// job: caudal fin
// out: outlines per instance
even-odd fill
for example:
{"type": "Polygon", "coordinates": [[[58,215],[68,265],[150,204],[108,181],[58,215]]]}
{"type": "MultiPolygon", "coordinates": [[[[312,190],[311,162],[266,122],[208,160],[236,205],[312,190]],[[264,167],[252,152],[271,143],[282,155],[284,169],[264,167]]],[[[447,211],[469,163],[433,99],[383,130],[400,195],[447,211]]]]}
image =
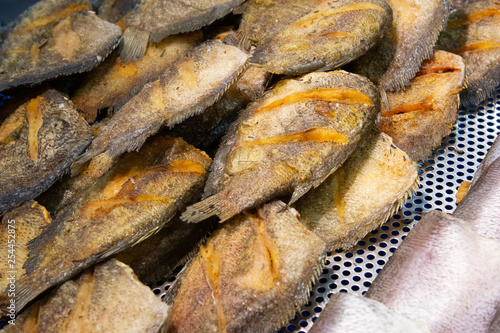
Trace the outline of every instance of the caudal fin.
{"type": "Polygon", "coordinates": [[[142,58],[145,53],[147,46],[149,38],[149,32],[138,29],[134,27],[128,27],[125,31],[123,35],[120,54],[121,58],[126,62],[136,61],[142,58]]]}

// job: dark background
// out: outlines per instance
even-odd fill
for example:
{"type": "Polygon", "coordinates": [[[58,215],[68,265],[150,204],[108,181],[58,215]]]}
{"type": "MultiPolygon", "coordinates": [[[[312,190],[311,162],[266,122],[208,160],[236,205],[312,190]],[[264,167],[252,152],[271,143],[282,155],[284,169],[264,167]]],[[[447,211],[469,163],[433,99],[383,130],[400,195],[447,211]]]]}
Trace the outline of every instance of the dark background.
{"type": "Polygon", "coordinates": [[[0,26],[4,26],[10,22],[16,19],[17,16],[30,6],[37,2],[37,0],[0,0],[0,26]]]}

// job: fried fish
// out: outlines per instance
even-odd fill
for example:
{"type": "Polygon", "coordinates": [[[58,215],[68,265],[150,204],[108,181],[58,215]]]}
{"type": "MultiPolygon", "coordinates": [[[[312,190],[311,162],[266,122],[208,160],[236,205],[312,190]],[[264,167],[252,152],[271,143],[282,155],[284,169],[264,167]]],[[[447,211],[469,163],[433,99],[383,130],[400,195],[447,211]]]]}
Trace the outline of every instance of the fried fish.
{"type": "Polygon", "coordinates": [[[124,152],[138,149],[148,137],[158,132],[162,126],[171,126],[201,112],[216,101],[238,77],[245,68],[248,58],[246,54],[234,46],[226,45],[219,41],[210,40],[192,50],[189,54],[178,61],[157,80],[146,84],[143,89],[123,106],[102,129],[93,141],[89,149],[78,159],[73,167],[77,168],[96,155],[108,150],[110,156],[115,156],[124,152]]]}
{"type": "Polygon", "coordinates": [[[112,259],[88,269],[77,279],[68,281],[63,284],[49,296],[33,304],[22,314],[16,318],[15,325],[9,325],[4,332],[61,333],[86,332],[127,332],[131,333],[140,332],[156,333],[162,331],[168,317],[170,307],[157,298],[151,290],[139,282],[131,269],[121,262],[112,259]]]}
{"type": "Polygon", "coordinates": [[[309,190],[316,187],[344,162],[373,123],[380,108],[377,89],[365,78],[342,71],[325,73],[321,72],[308,74],[299,78],[280,81],[275,87],[247,107],[231,127],[217,153],[208,178],[204,194],[205,200],[188,207],[181,217],[185,221],[198,222],[214,215],[224,221],[246,209],[260,205],[277,196],[293,193],[289,203],[293,203],[309,190]]]}
{"type": "Polygon", "coordinates": [[[432,56],[433,47],[437,40],[439,34],[446,26],[446,22],[449,12],[447,0],[387,0],[393,12],[393,20],[392,27],[386,31],[382,39],[378,42],[377,46],[358,59],[352,69],[357,73],[367,77],[379,86],[382,96],[388,91],[397,91],[405,88],[419,70],[422,61],[432,56]]]}
{"type": "Polygon", "coordinates": [[[28,84],[32,85],[56,77],[91,70],[105,58],[118,44],[121,34],[121,29],[115,25],[100,19],[91,10],[91,5],[89,1],[79,0],[49,0],[40,1],[23,13],[17,23],[10,28],[0,46],[0,91],[13,87],[28,84]]]}
{"type": "Polygon", "coordinates": [[[431,150],[441,144],[442,138],[449,134],[458,116],[458,107],[460,103],[459,93],[464,87],[466,67],[463,60],[460,56],[443,51],[436,51],[430,59],[423,62],[419,72],[407,88],[398,92],[387,92],[387,100],[390,106],[389,111],[383,103],[378,127],[393,138],[394,144],[404,151],[415,161],[425,160],[431,154],[431,150]]]}
{"type": "Polygon", "coordinates": [[[73,107],[72,103],[60,93],[54,90],[48,90],[42,94],[22,105],[1,124],[0,129],[0,191],[0,215],[13,208],[27,201],[36,197],[51,186],[66,171],[73,161],[90,143],[92,136],[91,128],[73,107]]]}
{"type": "Polygon", "coordinates": [[[466,66],[467,78],[467,88],[461,93],[461,103],[465,106],[474,106],[493,94],[500,80],[500,3],[493,0],[484,0],[475,2],[453,12],[450,16],[446,30],[440,36],[436,47],[463,56],[466,66]]]}
{"type": "Polygon", "coordinates": [[[401,207],[404,202],[418,186],[418,166],[405,153],[393,145],[392,140],[389,136],[374,129],[360,144],[357,148],[340,168],[320,185],[299,199],[295,205],[301,216],[301,221],[312,231],[325,241],[330,251],[342,248],[346,250],[352,247],[369,232],[380,226],[401,207]]]}
{"type": "MultiPolygon", "coordinates": [[[[48,227],[28,245],[28,258],[24,264],[25,273],[16,280],[16,310],[20,311],[29,301],[45,290],[70,278],[89,266],[137,243],[151,235],[168,222],[186,202],[190,202],[195,194],[203,186],[205,175],[210,163],[210,158],[204,153],[187,144],[183,140],[169,137],[154,137],[147,141],[140,151],[128,153],[113,168],[82,194],[79,198],[56,214],[48,227]]],[[[8,300],[5,289],[0,296],[0,305],[4,307],[8,300]]]]}
{"type": "Polygon", "coordinates": [[[91,122],[95,121],[99,110],[107,108],[118,110],[133,96],[141,90],[145,84],[158,79],[172,63],[181,57],[188,51],[200,43],[203,35],[200,30],[192,33],[172,36],[166,38],[158,43],[149,43],[144,57],[135,62],[126,63],[115,53],[109,57],[106,61],[85,76],[81,85],[71,98],[77,109],[83,112],[87,121],[91,122]]]}
{"type": "Polygon", "coordinates": [[[371,48],[390,24],[392,17],[391,9],[384,0],[341,0],[339,1],[326,1],[315,7],[312,11],[281,31],[262,40],[256,47],[251,59],[252,63],[260,64],[267,70],[273,73],[284,74],[302,74],[314,71],[324,71],[333,69],[354,60],[371,48]]]}
{"type": "Polygon", "coordinates": [[[196,30],[207,25],[231,12],[234,8],[243,2],[244,0],[160,0],[141,0],[141,2],[132,13],[123,36],[123,48],[121,52],[121,56],[124,61],[128,62],[140,59],[144,54],[148,41],[156,42],[160,41],[169,35],[196,30]]]}
{"type": "Polygon", "coordinates": [[[201,246],[198,254],[186,267],[177,283],[180,287],[172,286],[167,293],[177,290],[177,295],[167,295],[167,302],[171,297],[175,296],[169,321],[168,332],[273,332],[293,316],[298,306],[306,301],[311,284],[318,274],[318,270],[326,254],[325,246],[322,240],[300,223],[296,211],[289,208],[281,201],[276,201],[255,210],[238,215],[222,226],[201,246]]]}

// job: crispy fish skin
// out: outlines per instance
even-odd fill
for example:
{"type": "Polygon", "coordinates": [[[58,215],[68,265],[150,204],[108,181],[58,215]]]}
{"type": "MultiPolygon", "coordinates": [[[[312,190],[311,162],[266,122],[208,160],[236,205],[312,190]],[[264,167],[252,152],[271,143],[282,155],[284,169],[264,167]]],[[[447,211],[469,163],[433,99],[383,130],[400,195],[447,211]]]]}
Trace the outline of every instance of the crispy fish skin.
{"type": "MultiPolygon", "coordinates": [[[[295,211],[286,207],[283,202],[276,201],[259,208],[253,213],[246,212],[235,217],[218,229],[200,248],[200,252],[188,265],[179,281],[180,285],[173,304],[167,332],[273,332],[294,315],[297,306],[306,301],[311,282],[317,277],[319,266],[324,259],[326,252],[323,241],[301,224],[295,211]]],[[[169,292],[176,289],[173,285],[169,292]]]]}
{"type": "Polygon", "coordinates": [[[278,196],[293,193],[289,204],[294,202],[310,189],[317,186],[346,160],[368,128],[372,125],[380,107],[377,90],[367,79],[357,75],[341,71],[325,73],[313,73],[305,75],[298,79],[283,80],[272,89],[247,107],[231,127],[217,153],[208,178],[204,194],[205,200],[188,207],[181,217],[184,221],[197,222],[216,214],[222,222],[248,208],[254,207],[278,196]]]}
{"type": "Polygon", "coordinates": [[[233,46],[226,45],[219,41],[212,40],[204,43],[192,50],[189,55],[179,60],[164,74],[157,80],[146,84],[143,89],[123,106],[100,132],[93,141],[89,149],[75,162],[75,167],[84,163],[103,151],[108,150],[110,156],[115,156],[127,151],[131,151],[140,148],[146,138],[158,132],[162,126],[171,126],[201,112],[216,101],[238,77],[245,68],[248,58],[246,54],[233,46]]]}
{"type": "Polygon", "coordinates": [[[4,121],[0,127],[0,178],[0,215],[13,208],[37,196],[48,188],[64,173],[74,160],[90,143],[92,136],[91,128],[73,107],[72,103],[60,93],[54,90],[48,90],[42,94],[19,107],[15,112],[4,121]]]}
{"type": "Polygon", "coordinates": [[[500,304],[500,277],[496,272],[500,264],[500,242],[496,239],[488,238],[478,234],[467,222],[439,211],[431,211],[414,227],[374,281],[366,296],[382,303],[398,313],[414,319],[426,322],[432,332],[487,332],[490,325],[500,304]]]}
{"type": "Polygon", "coordinates": [[[71,98],[77,109],[83,112],[87,121],[91,122],[95,121],[99,110],[106,108],[120,109],[130,98],[139,92],[146,83],[157,79],[175,61],[181,57],[188,51],[200,43],[203,35],[200,30],[192,33],[167,37],[159,43],[149,43],[144,57],[135,62],[126,63],[115,53],[107,59],[99,66],[86,75],[81,86],[71,98]]]}
{"type": "Polygon", "coordinates": [[[325,71],[338,67],[359,57],[375,44],[379,37],[390,24],[392,17],[391,9],[384,0],[342,0],[340,1],[324,2],[316,7],[311,13],[303,17],[280,32],[265,39],[257,45],[251,59],[252,63],[259,64],[272,73],[295,75],[307,73],[313,71],[325,71]]]}
{"type": "Polygon", "coordinates": [[[6,332],[60,333],[69,332],[146,332],[151,333],[160,332],[168,317],[170,307],[157,298],[151,290],[139,282],[130,267],[116,260],[112,259],[85,271],[78,279],[67,281],[50,295],[34,304],[16,319],[15,325],[8,325],[6,332]]]}
{"type": "Polygon", "coordinates": [[[453,125],[457,119],[460,101],[459,94],[464,85],[466,68],[463,59],[457,55],[442,51],[436,51],[430,59],[423,62],[420,71],[407,88],[398,92],[387,92],[387,99],[390,106],[390,111],[382,104],[381,118],[378,123],[378,128],[392,137],[395,145],[404,151],[415,161],[425,160],[431,154],[431,150],[440,144],[443,137],[450,133],[453,125]]]}
{"type": "Polygon", "coordinates": [[[404,202],[418,186],[418,166],[402,151],[393,145],[392,140],[389,136],[374,129],[363,141],[340,168],[316,188],[310,191],[300,199],[294,206],[300,214],[302,223],[324,240],[330,251],[341,248],[346,250],[352,247],[369,232],[380,226],[402,206],[404,202]]]}
{"type": "Polygon", "coordinates": [[[195,194],[203,186],[205,175],[210,163],[210,158],[204,153],[187,144],[183,140],[169,137],[157,137],[149,139],[139,151],[127,154],[107,173],[85,192],[77,200],[60,211],[46,230],[29,244],[29,257],[24,266],[26,273],[17,279],[16,292],[16,310],[20,310],[32,299],[45,290],[70,278],[96,262],[111,256],[145,239],[167,223],[186,202],[190,202],[195,194]]]}
{"type": "Polygon", "coordinates": [[[255,45],[267,36],[272,35],[282,30],[313,10],[317,6],[324,0],[250,0],[243,3],[233,11],[236,14],[242,14],[242,18],[237,33],[241,43],[247,47],[251,45],[255,45]]]}
{"type": "Polygon", "coordinates": [[[156,42],[160,41],[169,35],[196,30],[207,25],[231,12],[237,6],[245,0],[142,0],[130,17],[123,38],[123,48],[121,52],[121,57],[127,62],[140,59],[143,55],[148,41],[156,42]]]}
{"type": "MultiPolygon", "coordinates": [[[[9,290],[11,280],[7,279],[12,276],[12,272],[16,272],[14,280],[18,279],[25,271],[22,264],[28,259],[29,252],[27,248],[30,241],[39,236],[42,232],[52,221],[50,215],[45,208],[37,203],[36,201],[30,200],[19,207],[5,214],[0,225],[0,247],[5,250],[0,253],[0,290],[9,290]]],[[[5,304],[0,307],[0,315],[4,315],[9,312],[5,305],[9,304],[4,299],[8,294],[0,296],[1,301],[5,304]]],[[[14,287],[12,292],[16,293],[14,287]]]]}
{"type": "Polygon", "coordinates": [[[312,333],[321,333],[344,332],[357,333],[374,332],[397,333],[405,332],[412,333],[430,333],[430,331],[425,323],[413,320],[395,313],[384,305],[371,299],[354,294],[342,293],[331,295],[329,302],[320,314],[309,332],[312,333]]]}
{"type": "Polygon", "coordinates": [[[433,53],[433,48],[441,31],[445,28],[449,10],[447,0],[387,0],[393,12],[393,19],[392,28],[388,29],[383,38],[379,41],[377,46],[358,59],[353,65],[353,71],[367,77],[379,86],[382,95],[387,91],[392,91],[404,89],[419,70],[422,61],[431,57],[433,53]]]}
{"type": "Polygon", "coordinates": [[[140,243],[128,249],[117,254],[115,258],[131,267],[142,282],[148,284],[155,284],[159,281],[165,281],[173,272],[175,268],[186,263],[197,253],[200,244],[205,240],[207,235],[213,228],[213,221],[208,220],[202,223],[195,224],[189,223],[185,223],[176,217],[155,234],[149,237],[140,243]]]}
{"type": "Polygon", "coordinates": [[[263,94],[270,80],[270,73],[261,68],[253,66],[249,67],[236,82],[232,84],[219,100],[209,107],[202,113],[192,117],[181,123],[174,126],[167,134],[175,137],[180,136],[189,143],[199,148],[206,148],[214,143],[224,135],[232,122],[237,119],[237,113],[246,107],[246,105],[253,101],[263,94]]]}
{"type": "Polygon", "coordinates": [[[461,93],[461,103],[465,106],[474,106],[493,94],[500,80],[500,3],[490,0],[475,2],[454,12],[450,16],[447,28],[440,36],[436,47],[463,56],[466,66],[467,78],[467,88],[461,93]]]}
{"type": "Polygon", "coordinates": [[[58,1],[42,1],[30,9],[24,15],[24,19],[10,30],[0,47],[0,91],[13,87],[28,84],[32,85],[56,77],[91,70],[107,56],[118,44],[121,34],[121,29],[115,25],[100,19],[92,12],[88,11],[88,5],[64,1],[67,5],[56,12],[38,17],[40,12],[54,12],[53,8],[58,1]],[[51,8],[45,10],[41,7],[45,4],[51,8]]]}

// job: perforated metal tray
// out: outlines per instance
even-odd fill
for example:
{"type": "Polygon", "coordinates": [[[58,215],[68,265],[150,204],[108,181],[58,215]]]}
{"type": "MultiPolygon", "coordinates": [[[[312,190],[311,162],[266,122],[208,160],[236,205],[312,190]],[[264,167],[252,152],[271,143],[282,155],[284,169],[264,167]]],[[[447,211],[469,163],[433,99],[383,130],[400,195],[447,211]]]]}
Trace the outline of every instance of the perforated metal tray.
{"type": "MultiPolygon", "coordinates": [[[[459,110],[458,119],[450,135],[442,140],[442,144],[425,163],[419,163],[420,187],[406,203],[403,208],[378,229],[372,231],[349,252],[337,251],[329,255],[318,281],[312,286],[309,300],[297,313],[287,326],[282,328],[278,333],[298,332],[303,333],[308,332],[319,314],[327,303],[331,294],[342,292],[355,293],[361,295],[365,294],[378,273],[412,228],[421,219],[422,213],[437,209],[450,214],[456,209],[456,190],[463,181],[471,181],[478,166],[500,132],[500,87],[498,87],[494,96],[473,108],[459,110]]],[[[166,282],[152,289],[161,299],[176,277],[172,277],[166,282]]]]}

